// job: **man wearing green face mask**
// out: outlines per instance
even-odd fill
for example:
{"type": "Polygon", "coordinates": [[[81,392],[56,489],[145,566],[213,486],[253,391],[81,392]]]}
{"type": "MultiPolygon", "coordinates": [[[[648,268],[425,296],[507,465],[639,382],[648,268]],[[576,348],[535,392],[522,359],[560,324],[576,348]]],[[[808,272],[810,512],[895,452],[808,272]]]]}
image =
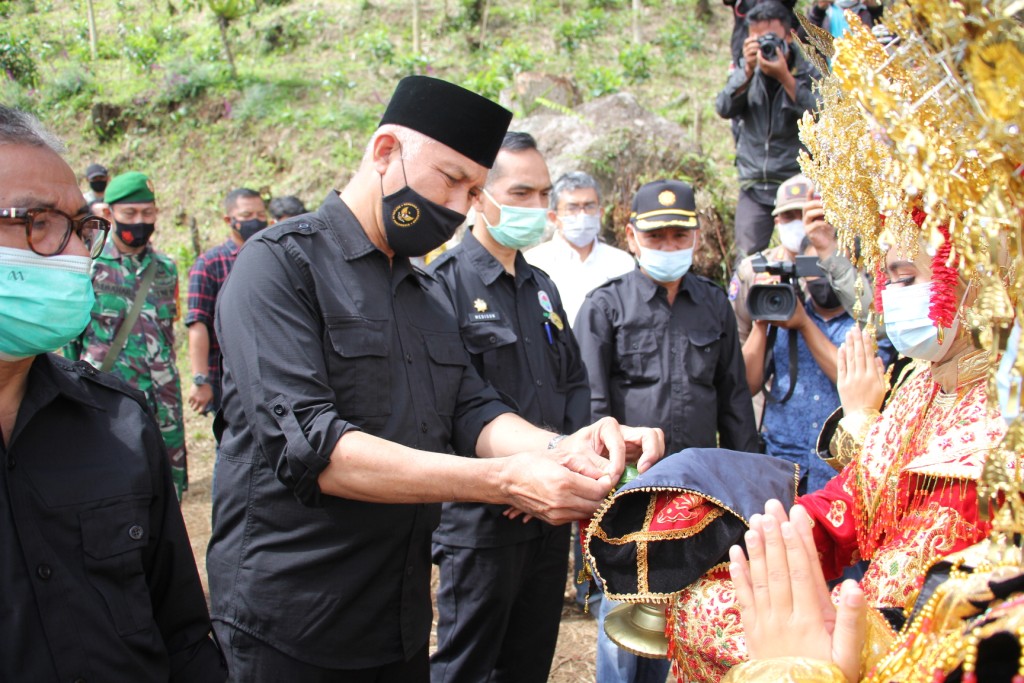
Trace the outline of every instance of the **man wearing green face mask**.
{"type": "Polygon", "coordinates": [[[96,294],[91,320],[85,330],[64,348],[64,355],[73,360],[81,359],[106,372],[110,372],[143,393],[159,424],[170,459],[179,501],[187,485],[186,453],[182,395],[174,347],[174,323],[178,316],[178,277],[175,263],[167,256],[156,251],[150,244],[158,213],[152,182],[141,172],[129,172],[114,177],[105,190],[106,216],[112,223],[111,238],[93,264],[93,281],[96,294]]]}
{"type": "MultiPolygon", "coordinates": [[[[477,371],[526,421],[569,434],[588,423],[590,394],[580,354],[555,285],[546,273],[529,265],[519,250],[536,243],[545,226],[552,180],[534,139],[526,133],[508,132],[475,205],[476,222],[460,244],[431,262],[430,273],[444,285],[456,311],[462,340],[477,371]]],[[[437,650],[431,660],[431,683],[494,680],[541,683],[547,680],[557,638],[568,559],[569,525],[553,526],[536,519],[526,522],[506,516],[507,505],[446,502],[433,541],[433,560],[439,567],[437,650]]]]}
{"type": "Polygon", "coordinates": [[[32,117],[0,105],[0,208],[0,526],[0,635],[0,681],[151,681],[212,683],[228,677],[217,647],[210,638],[211,624],[159,432],[140,394],[108,374],[49,353],[79,333],[89,321],[94,298],[90,275],[90,261],[103,247],[110,225],[89,213],[72,169],[61,159],[62,145],[32,117]]]}

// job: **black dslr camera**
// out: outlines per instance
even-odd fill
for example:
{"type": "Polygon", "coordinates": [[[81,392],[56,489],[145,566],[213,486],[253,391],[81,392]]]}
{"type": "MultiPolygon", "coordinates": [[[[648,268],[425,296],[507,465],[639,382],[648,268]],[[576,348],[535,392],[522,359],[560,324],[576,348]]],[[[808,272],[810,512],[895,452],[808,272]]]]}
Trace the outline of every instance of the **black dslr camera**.
{"type": "Polygon", "coordinates": [[[797,256],[795,262],[777,261],[770,262],[760,253],[752,257],[752,265],[755,273],[767,273],[779,276],[782,282],[776,284],[751,286],[746,303],[751,319],[778,322],[788,320],[797,308],[799,287],[793,278],[826,276],[818,265],[818,256],[797,256]]]}
{"type": "Polygon", "coordinates": [[[774,33],[770,32],[756,38],[758,43],[761,55],[766,61],[775,61],[777,58],[777,50],[781,50],[784,56],[788,50],[785,41],[774,33]]]}

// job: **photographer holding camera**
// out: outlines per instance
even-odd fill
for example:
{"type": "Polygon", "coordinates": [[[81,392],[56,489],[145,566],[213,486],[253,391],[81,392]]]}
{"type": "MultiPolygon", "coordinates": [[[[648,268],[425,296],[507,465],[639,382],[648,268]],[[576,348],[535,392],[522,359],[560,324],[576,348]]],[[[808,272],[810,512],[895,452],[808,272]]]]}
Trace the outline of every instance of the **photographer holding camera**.
{"type": "MultiPolygon", "coordinates": [[[[837,348],[856,323],[846,311],[823,272],[805,258],[797,258],[795,263],[761,261],[753,267],[781,275],[782,283],[762,289],[752,288],[747,306],[755,320],[750,334],[742,348],[748,382],[752,395],[764,390],[766,395],[761,432],[767,454],[799,464],[801,478],[798,491],[802,494],[822,488],[837,472],[817,456],[816,439],[822,424],[840,403],[835,383],[837,375],[837,348]],[[801,296],[798,279],[802,279],[806,297],[801,296]],[[785,296],[790,291],[797,295],[794,300],[785,296]],[[787,305],[793,310],[785,319],[779,319],[788,312],[787,305]]],[[[819,252],[835,252],[835,228],[822,221],[809,230],[803,254],[817,260],[819,252]]]]}
{"type": "Polygon", "coordinates": [[[817,107],[818,95],[812,92],[812,82],[819,77],[817,70],[805,59],[792,37],[793,14],[776,0],[769,0],[754,7],[747,16],[749,34],[743,45],[743,62],[729,76],[725,87],[716,98],[716,112],[725,119],[739,118],[741,122],[737,143],[736,161],[740,186],[735,221],[735,240],[737,252],[741,257],[767,248],[773,227],[772,214],[775,194],[780,184],[800,171],[797,158],[801,145],[798,135],[798,122],[805,112],[817,107]]]}

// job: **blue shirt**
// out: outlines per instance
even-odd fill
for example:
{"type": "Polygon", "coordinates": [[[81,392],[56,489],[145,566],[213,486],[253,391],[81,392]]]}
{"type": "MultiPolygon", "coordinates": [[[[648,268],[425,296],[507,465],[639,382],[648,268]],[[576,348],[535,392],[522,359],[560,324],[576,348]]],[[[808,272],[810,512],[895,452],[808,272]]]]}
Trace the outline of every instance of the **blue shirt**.
{"type": "MultiPolygon", "coordinates": [[[[835,384],[820,369],[802,335],[797,332],[797,371],[796,386],[791,397],[784,404],[766,403],[762,432],[768,454],[784,458],[799,465],[802,479],[806,479],[806,493],[820,489],[836,474],[835,470],[817,456],[816,445],[817,437],[824,421],[841,404],[835,384]]],[[[765,370],[773,373],[772,394],[780,398],[786,394],[790,386],[789,353],[789,331],[780,329],[775,340],[772,365],[765,370]]],[[[809,299],[805,306],[808,316],[837,348],[845,339],[847,331],[855,325],[854,319],[845,312],[828,320],[823,319],[814,309],[809,299]]]]}

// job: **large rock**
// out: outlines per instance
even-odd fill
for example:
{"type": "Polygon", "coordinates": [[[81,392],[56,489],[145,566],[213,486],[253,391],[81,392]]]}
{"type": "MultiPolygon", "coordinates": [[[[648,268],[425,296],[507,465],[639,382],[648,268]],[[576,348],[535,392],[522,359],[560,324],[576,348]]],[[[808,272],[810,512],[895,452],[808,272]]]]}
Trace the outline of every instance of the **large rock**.
{"type": "Polygon", "coordinates": [[[592,100],[570,111],[562,112],[540,107],[531,115],[513,122],[511,129],[529,132],[535,137],[542,152],[545,156],[553,179],[568,171],[581,170],[588,172],[597,179],[605,196],[614,200],[630,197],[640,182],[661,177],[689,177],[698,183],[703,177],[703,163],[689,132],[681,126],[645,109],[629,93],[618,93],[592,100]]]}

